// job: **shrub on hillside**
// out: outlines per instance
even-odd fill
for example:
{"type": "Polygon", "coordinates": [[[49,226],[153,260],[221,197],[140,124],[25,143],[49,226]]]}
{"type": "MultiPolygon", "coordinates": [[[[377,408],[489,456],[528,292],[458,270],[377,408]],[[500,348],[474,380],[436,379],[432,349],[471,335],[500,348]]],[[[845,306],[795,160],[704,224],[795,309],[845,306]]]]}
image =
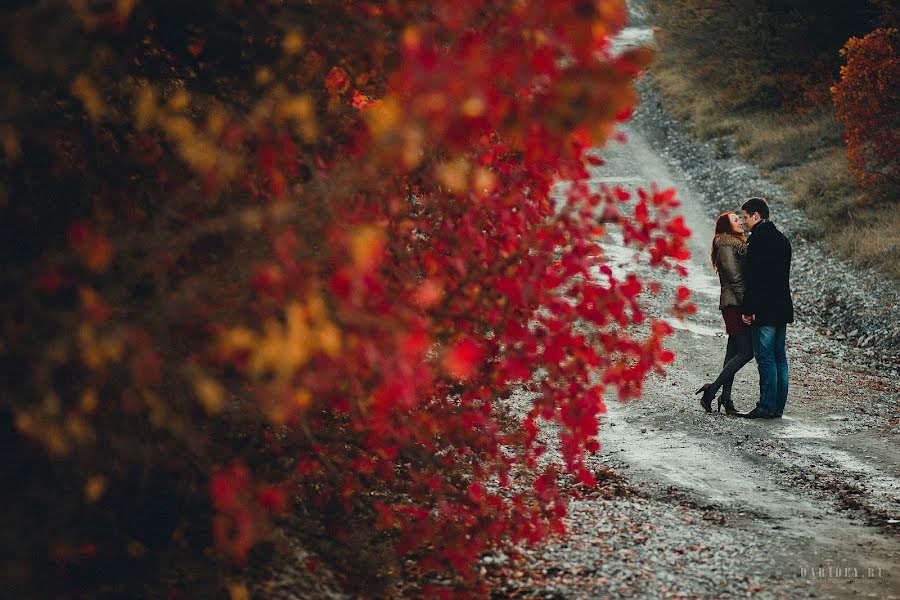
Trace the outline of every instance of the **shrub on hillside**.
{"type": "MultiPolygon", "coordinates": [[[[593,484],[584,457],[598,449],[598,420],[607,390],[636,398],[646,375],[674,359],[662,342],[672,329],[663,321],[647,320],[638,299],[646,285],[633,276],[615,277],[597,241],[613,227],[653,265],[679,269],[687,233],[672,190],[639,194],[588,186],[591,146],[606,143],[637,101],[631,83],[650,60],[644,48],[611,55],[609,40],[626,22],[625,2],[269,2],[216,0],[93,3],[55,1],[10,3],[2,8],[0,222],[1,421],[9,468],[2,475],[12,518],[2,538],[19,585],[75,586],[84,572],[113,573],[115,560],[154,560],[170,539],[188,550],[213,542],[223,558],[240,565],[271,530],[271,519],[296,507],[337,540],[360,514],[426,568],[467,573],[480,551],[508,541],[534,541],[562,528],[566,504],[557,482],[562,473],[593,484]],[[557,423],[562,461],[546,461],[541,421],[557,423]],[[510,414],[504,402],[516,388],[532,392],[525,415],[510,414]],[[198,491],[208,491],[216,516],[207,527],[198,491]],[[48,559],[56,576],[42,577],[48,559]]],[[[684,289],[673,302],[676,313],[691,309],[684,289]]]]}
{"type": "Polygon", "coordinates": [[[850,168],[862,185],[869,188],[884,187],[894,191],[900,190],[900,103],[900,41],[897,30],[880,28],[861,38],[850,38],[840,53],[847,63],[841,68],[841,80],[832,89],[836,115],[843,124],[850,168]]]}

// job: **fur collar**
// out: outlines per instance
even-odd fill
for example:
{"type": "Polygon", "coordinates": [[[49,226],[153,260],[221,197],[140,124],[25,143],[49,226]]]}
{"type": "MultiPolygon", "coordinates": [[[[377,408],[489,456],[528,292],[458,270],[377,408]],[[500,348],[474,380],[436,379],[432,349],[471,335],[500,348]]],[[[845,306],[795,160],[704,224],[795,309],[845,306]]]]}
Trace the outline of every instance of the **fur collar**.
{"type": "Polygon", "coordinates": [[[747,243],[730,234],[724,233],[715,234],[714,241],[715,247],[726,246],[731,246],[736,248],[741,254],[747,249],[747,243]]]}

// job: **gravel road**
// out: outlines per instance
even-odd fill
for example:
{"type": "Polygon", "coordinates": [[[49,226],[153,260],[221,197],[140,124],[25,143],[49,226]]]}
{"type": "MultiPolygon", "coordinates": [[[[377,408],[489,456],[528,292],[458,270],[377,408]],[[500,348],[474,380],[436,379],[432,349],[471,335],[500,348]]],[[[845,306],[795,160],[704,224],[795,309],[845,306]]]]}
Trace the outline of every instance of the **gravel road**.
{"type": "MultiPolygon", "coordinates": [[[[677,284],[692,288],[699,312],[677,327],[670,344],[679,357],[665,376],[652,378],[641,401],[622,404],[610,400],[601,433],[603,447],[594,464],[605,486],[570,503],[570,535],[537,548],[521,548],[522,559],[489,555],[482,565],[496,597],[546,598],[661,597],[684,598],[900,598],[900,388],[898,381],[897,288],[871,273],[859,272],[804,237],[805,217],[785,203],[786,194],[734,157],[717,157],[714,145],[691,141],[661,110],[650,81],[641,83],[642,107],[625,129],[629,142],[603,150],[606,165],[596,170],[595,181],[633,188],[650,182],[677,187],[686,219],[694,232],[688,278],[648,271],[630,259],[630,252],[611,239],[606,246],[617,270],[653,275],[669,292],[649,302],[661,311],[677,284]],[[717,302],[719,285],[706,260],[715,215],[756,193],[770,198],[775,223],[793,239],[795,254],[793,284],[798,316],[788,332],[791,389],[784,419],[752,421],[703,412],[693,391],[717,375],[726,341],[717,302]],[[819,310],[828,296],[828,311],[819,310]]],[[[733,391],[739,410],[752,409],[759,389],[755,361],[739,372],[733,391]]],[[[633,27],[622,35],[622,43],[645,42],[651,31],[633,27]]]]}

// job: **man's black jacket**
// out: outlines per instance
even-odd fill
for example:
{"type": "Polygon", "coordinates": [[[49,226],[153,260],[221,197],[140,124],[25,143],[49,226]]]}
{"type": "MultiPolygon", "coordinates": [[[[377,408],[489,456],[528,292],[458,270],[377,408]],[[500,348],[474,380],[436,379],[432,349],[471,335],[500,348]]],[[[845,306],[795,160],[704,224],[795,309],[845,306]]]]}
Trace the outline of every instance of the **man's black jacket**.
{"type": "Polygon", "coordinates": [[[789,282],[792,251],[790,241],[769,221],[761,221],[753,227],[749,241],[745,271],[745,294],[741,309],[742,314],[749,315],[756,314],[756,325],[779,325],[793,322],[793,306],[789,282]]]}

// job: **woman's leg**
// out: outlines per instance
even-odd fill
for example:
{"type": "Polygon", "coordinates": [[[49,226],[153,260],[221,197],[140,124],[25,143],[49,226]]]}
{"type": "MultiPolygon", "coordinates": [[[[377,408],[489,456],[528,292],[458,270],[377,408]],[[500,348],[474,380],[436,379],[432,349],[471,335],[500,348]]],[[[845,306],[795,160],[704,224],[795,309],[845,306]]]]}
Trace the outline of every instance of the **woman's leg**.
{"type": "MultiPolygon", "coordinates": [[[[738,345],[735,339],[736,336],[728,336],[728,340],[725,357],[723,363],[723,371],[724,371],[731,359],[735,357],[738,353],[737,347],[738,345]]],[[[723,402],[730,402],[732,387],[734,377],[733,374],[722,382],[722,394],[720,398],[723,402]]]]}
{"type": "Polygon", "coordinates": [[[727,386],[723,391],[723,399],[730,400],[732,383],[736,373],[753,358],[752,342],[749,335],[734,335],[729,337],[728,348],[726,352],[726,359],[721,372],[717,378],[710,386],[708,391],[713,397],[720,387],[727,386]],[[729,357],[729,350],[731,353],[729,357]]]}

